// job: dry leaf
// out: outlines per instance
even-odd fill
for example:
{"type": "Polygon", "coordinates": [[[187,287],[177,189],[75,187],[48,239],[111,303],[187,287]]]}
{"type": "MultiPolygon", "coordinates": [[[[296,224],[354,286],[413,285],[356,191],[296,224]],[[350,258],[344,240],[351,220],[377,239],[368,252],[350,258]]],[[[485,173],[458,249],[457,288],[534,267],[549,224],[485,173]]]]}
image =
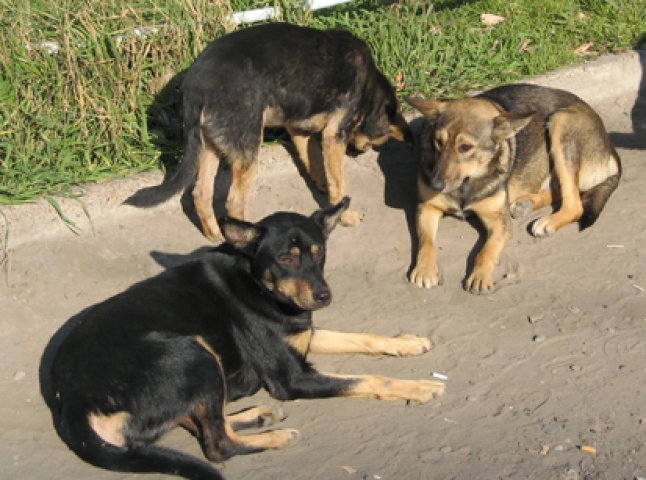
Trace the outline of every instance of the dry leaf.
{"type": "Polygon", "coordinates": [[[584,21],[588,19],[588,17],[585,13],[581,12],[578,12],[576,16],[578,20],[584,21]]]}
{"type": "Polygon", "coordinates": [[[403,73],[402,71],[398,71],[395,78],[395,83],[396,91],[400,91],[405,87],[405,83],[403,80],[403,73]]]}
{"type": "Polygon", "coordinates": [[[480,17],[481,23],[487,26],[494,26],[504,21],[505,21],[506,18],[498,15],[486,13],[482,13],[480,17]]]}
{"type": "Polygon", "coordinates": [[[357,471],[355,468],[346,465],[341,467],[346,473],[350,475],[354,475],[357,471]]]}
{"type": "Polygon", "coordinates": [[[575,54],[580,55],[584,55],[592,52],[593,42],[589,42],[581,45],[577,48],[574,51],[575,54]]]}
{"type": "Polygon", "coordinates": [[[522,52],[528,52],[530,49],[531,41],[532,43],[531,39],[525,39],[522,44],[519,50],[522,52]]]}
{"type": "Polygon", "coordinates": [[[443,32],[442,28],[438,25],[432,25],[431,28],[431,34],[436,35],[441,35],[443,32]]]}

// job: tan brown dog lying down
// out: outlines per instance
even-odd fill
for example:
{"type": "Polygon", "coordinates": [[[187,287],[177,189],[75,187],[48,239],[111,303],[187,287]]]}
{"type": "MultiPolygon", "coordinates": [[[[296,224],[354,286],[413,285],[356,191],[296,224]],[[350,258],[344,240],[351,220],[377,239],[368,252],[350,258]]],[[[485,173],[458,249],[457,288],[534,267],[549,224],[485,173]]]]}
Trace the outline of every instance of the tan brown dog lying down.
{"type": "Polygon", "coordinates": [[[487,232],[486,242],[477,255],[471,272],[464,281],[464,288],[474,294],[488,294],[494,286],[493,272],[502,250],[511,237],[511,218],[519,218],[548,205],[557,205],[552,213],[536,220],[529,228],[535,237],[549,236],[566,225],[578,221],[581,230],[592,225],[619,182],[621,171],[620,158],[611,143],[601,119],[592,108],[576,96],[566,91],[525,84],[498,87],[472,98],[445,101],[408,98],[407,102],[424,114],[426,120],[420,143],[421,156],[418,177],[417,231],[419,243],[416,264],[409,277],[410,281],[418,286],[427,288],[440,284],[441,280],[436,261],[436,237],[439,220],[446,213],[462,218],[473,212],[481,221],[487,232]]]}

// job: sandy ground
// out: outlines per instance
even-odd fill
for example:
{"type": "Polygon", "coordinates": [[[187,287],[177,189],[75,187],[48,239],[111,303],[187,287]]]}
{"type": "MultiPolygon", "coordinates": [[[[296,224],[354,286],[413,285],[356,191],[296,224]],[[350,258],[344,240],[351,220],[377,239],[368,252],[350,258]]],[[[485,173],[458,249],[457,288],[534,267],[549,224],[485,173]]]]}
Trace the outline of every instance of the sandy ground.
{"type": "MultiPolygon", "coordinates": [[[[624,167],[623,180],[594,227],[581,233],[571,225],[550,239],[536,240],[525,231],[528,223],[545,211],[514,223],[516,234],[504,252],[497,274],[499,289],[485,298],[465,293],[461,287],[468,256],[479,238],[476,228],[449,217],[439,224],[439,261],[444,274],[444,285],[427,291],[408,284],[404,277],[410,266],[415,157],[398,145],[348,161],[347,179],[354,206],[367,214],[359,228],[337,228],[330,239],[327,271],[334,298],[331,306],[315,314],[316,325],[326,328],[393,335],[405,332],[430,336],[436,346],[424,356],[412,358],[349,356],[321,356],[311,358],[322,370],[345,373],[376,373],[403,378],[429,378],[433,371],[448,375],[446,395],[425,405],[341,399],[287,402],[282,405],[288,416],[283,425],[301,430],[301,441],[282,450],[234,458],[219,467],[228,479],[352,480],[357,479],[634,479],[646,477],[646,247],[646,179],[641,168],[646,158],[645,97],[635,107],[634,96],[622,94],[595,104],[619,144],[624,167]],[[596,447],[596,455],[579,450],[581,445],[596,447]]],[[[145,212],[115,209],[76,235],[57,224],[55,235],[35,232],[31,240],[10,244],[0,289],[0,354],[2,361],[0,420],[0,477],[8,479],[107,479],[145,477],[101,471],[78,460],[57,437],[40,391],[39,372],[47,372],[49,357],[42,354],[53,336],[72,315],[167,267],[184,261],[207,244],[174,200],[160,209],[145,212]]],[[[253,220],[278,209],[312,212],[318,203],[281,147],[267,153],[251,203],[253,220]]],[[[202,456],[194,439],[179,429],[163,440],[165,444],[202,456]]],[[[263,393],[237,403],[233,408],[263,403],[280,404],[263,393]]]]}

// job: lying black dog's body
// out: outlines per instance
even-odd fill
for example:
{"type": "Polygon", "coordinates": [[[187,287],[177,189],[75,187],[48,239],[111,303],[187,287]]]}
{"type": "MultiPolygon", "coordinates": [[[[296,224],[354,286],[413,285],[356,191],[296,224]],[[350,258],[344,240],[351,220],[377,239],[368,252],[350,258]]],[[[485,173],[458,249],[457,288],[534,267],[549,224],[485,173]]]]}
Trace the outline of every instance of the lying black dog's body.
{"type": "Polygon", "coordinates": [[[431,348],[428,339],[410,335],[390,338],[367,334],[349,334],[313,329],[311,311],[329,304],[332,296],[322,274],[327,236],[348,204],[348,200],[308,217],[289,213],[276,213],[255,225],[230,219],[222,222],[224,235],[230,243],[199,260],[169,270],[93,307],[63,342],[52,364],[52,383],[55,394],[57,430],[66,443],[84,460],[104,468],[121,471],[162,472],[193,478],[221,478],[214,468],[189,456],[152,445],[163,433],[179,425],[196,435],[206,457],[217,462],[232,455],[286,446],[296,436],[296,429],[281,429],[253,435],[238,435],[234,430],[277,419],[270,408],[263,406],[233,415],[223,413],[226,403],[264,388],[278,399],[348,396],[427,401],[443,391],[443,384],[432,381],[394,380],[376,376],[347,376],[318,373],[306,360],[307,353],[359,352],[409,355],[420,354],[431,348]]]}
{"type": "MultiPolygon", "coordinates": [[[[304,166],[319,189],[328,191],[330,204],[337,204],[345,196],[344,159],[348,145],[362,152],[373,145],[383,144],[391,137],[412,142],[412,134],[400,111],[393,88],[376,66],[366,43],[345,30],[322,30],[281,23],[246,28],[223,36],[213,42],[199,55],[182,80],[182,101],[185,142],[184,161],[175,176],[162,185],[144,189],[129,198],[126,203],[142,207],[158,204],[196,181],[193,196],[204,234],[211,240],[218,241],[222,238],[213,211],[213,181],[220,159],[225,158],[232,168],[232,182],[226,205],[227,215],[247,220],[248,195],[257,173],[257,159],[264,127],[286,127],[304,166]],[[322,139],[322,156],[316,138],[319,132],[322,139]]],[[[358,213],[347,210],[340,220],[344,225],[357,225],[361,219],[358,213]]]]}

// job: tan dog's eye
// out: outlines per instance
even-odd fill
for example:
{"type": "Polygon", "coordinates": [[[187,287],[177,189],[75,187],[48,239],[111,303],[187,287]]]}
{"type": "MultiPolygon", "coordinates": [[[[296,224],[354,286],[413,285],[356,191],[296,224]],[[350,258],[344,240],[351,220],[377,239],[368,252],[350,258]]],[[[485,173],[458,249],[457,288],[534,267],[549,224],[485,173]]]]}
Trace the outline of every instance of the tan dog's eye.
{"type": "Polygon", "coordinates": [[[459,144],[458,151],[461,153],[466,153],[472,150],[473,146],[468,144],[461,144],[460,146],[459,144]]]}
{"type": "Polygon", "coordinates": [[[439,151],[442,150],[442,145],[441,140],[437,139],[434,140],[434,145],[435,149],[439,151]]]}

